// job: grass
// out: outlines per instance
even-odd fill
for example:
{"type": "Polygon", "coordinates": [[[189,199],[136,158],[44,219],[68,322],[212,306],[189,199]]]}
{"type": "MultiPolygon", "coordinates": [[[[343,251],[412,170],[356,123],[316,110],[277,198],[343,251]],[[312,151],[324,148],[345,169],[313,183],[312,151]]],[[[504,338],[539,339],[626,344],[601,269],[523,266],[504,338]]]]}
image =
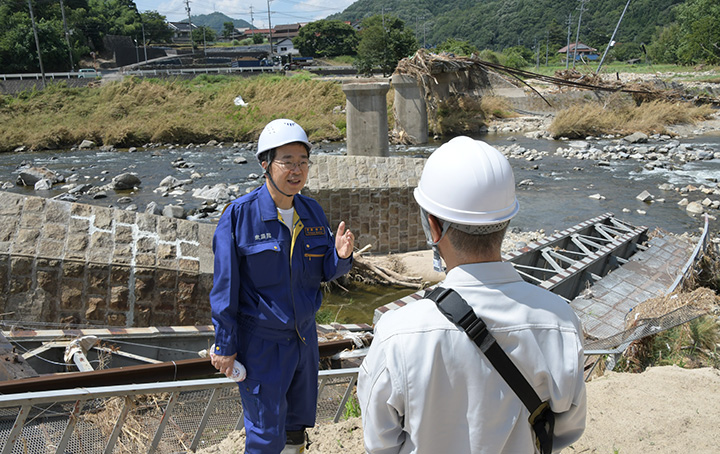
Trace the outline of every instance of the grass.
{"type": "Polygon", "coordinates": [[[346,402],[345,406],[344,415],[344,419],[348,420],[348,419],[361,416],[361,411],[359,403],[355,393],[353,393],[346,402]]]}
{"type": "Polygon", "coordinates": [[[99,145],[112,145],[118,147],[138,146],[147,143],[197,143],[215,139],[221,141],[254,141],[266,123],[276,118],[289,117],[303,125],[312,140],[339,140],[345,135],[345,115],[333,109],[346,103],[339,83],[311,79],[308,73],[300,72],[290,77],[271,75],[243,78],[223,76],[203,75],[188,81],[127,78],[122,82],[84,88],[71,88],[62,83],[48,86],[45,90],[24,92],[15,97],[7,96],[0,97],[0,151],[10,151],[23,145],[36,149],[52,149],[67,148],[86,139],[93,140],[99,145]],[[245,107],[236,106],[233,101],[239,95],[249,104],[245,107]]]}
{"type": "MultiPolygon", "coordinates": [[[[98,144],[125,148],[152,143],[202,143],[213,139],[224,142],[254,142],[265,124],[275,118],[290,117],[302,124],[312,140],[341,140],[346,136],[345,96],[338,82],[315,79],[307,71],[298,71],[289,76],[269,75],[246,77],[202,75],[190,80],[143,79],[128,77],[124,81],[73,88],[61,83],[49,85],[46,89],[26,91],[16,96],[0,96],[0,152],[11,151],[23,145],[33,149],[58,149],[69,148],[88,138],[98,144]],[[244,107],[236,106],[233,101],[239,95],[249,104],[244,107]]],[[[556,137],[580,138],[608,133],[621,134],[639,131],[662,134],[668,124],[689,123],[706,118],[712,113],[711,108],[686,104],[654,101],[635,106],[627,97],[612,94],[603,105],[589,101],[559,112],[549,130],[556,137]]],[[[479,100],[468,97],[453,97],[439,103],[430,124],[431,134],[474,134],[481,131],[487,121],[515,116],[511,108],[501,97],[485,97],[479,100]]],[[[389,130],[394,126],[393,110],[394,90],[390,89],[387,96],[389,130]]],[[[551,73],[564,66],[540,67],[542,72],[551,73]]],[[[623,65],[623,71],[644,69],[639,66],[623,65]]],[[[606,67],[608,71],[616,71],[614,64],[606,67]]],[[[690,68],[673,67],[674,72],[690,68]]],[[[334,59],[333,63],[346,63],[341,59],[334,59]]]]}
{"type": "Polygon", "coordinates": [[[627,134],[639,131],[650,134],[657,133],[666,133],[666,126],[677,124],[693,124],[699,121],[710,118],[714,112],[710,106],[696,106],[690,103],[659,101],[644,102],[638,106],[632,102],[616,96],[604,104],[589,102],[576,105],[558,112],[549,128],[549,132],[556,138],[563,137],[574,139],[583,138],[588,136],[606,134],[627,134]]]}
{"type": "Polygon", "coordinates": [[[716,316],[705,316],[633,343],[618,363],[617,370],[625,372],[641,372],[650,366],[658,366],[675,365],[685,368],[707,367],[720,368],[720,356],[718,350],[718,342],[720,342],[720,327],[716,316]]]}

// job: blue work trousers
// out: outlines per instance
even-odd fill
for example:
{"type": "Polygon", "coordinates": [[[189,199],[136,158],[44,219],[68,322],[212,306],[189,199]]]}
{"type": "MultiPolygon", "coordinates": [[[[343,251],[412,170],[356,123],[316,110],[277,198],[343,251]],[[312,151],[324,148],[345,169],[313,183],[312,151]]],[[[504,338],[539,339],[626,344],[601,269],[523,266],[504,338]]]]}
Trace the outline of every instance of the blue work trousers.
{"type": "Polygon", "coordinates": [[[246,442],[245,453],[250,454],[279,454],[286,444],[286,431],[302,430],[315,425],[318,388],[318,373],[319,355],[316,335],[307,335],[304,342],[294,330],[282,333],[274,332],[272,340],[259,336],[257,332],[244,332],[241,336],[239,359],[246,367],[248,375],[245,381],[238,384],[242,400],[246,433],[246,442]]]}

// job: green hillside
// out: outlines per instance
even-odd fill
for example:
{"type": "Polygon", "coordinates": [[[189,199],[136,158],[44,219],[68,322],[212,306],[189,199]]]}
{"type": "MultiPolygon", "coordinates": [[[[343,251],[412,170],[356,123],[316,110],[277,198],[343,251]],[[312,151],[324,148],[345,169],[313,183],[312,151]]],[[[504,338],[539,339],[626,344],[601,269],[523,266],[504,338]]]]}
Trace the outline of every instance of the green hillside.
{"type": "MultiPolygon", "coordinates": [[[[552,52],[566,45],[568,38],[568,20],[571,25],[571,42],[575,41],[576,31],[582,2],[578,0],[487,0],[483,1],[461,0],[358,0],[344,11],[328,18],[357,22],[368,16],[384,14],[396,16],[405,21],[407,27],[413,29],[419,42],[432,46],[439,44],[450,38],[468,41],[480,49],[486,48],[498,51],[508,47],[520,45],[533,49],[536,42],[545,49],[546,39],[552,52]]],[[[630,4],[615,39],[619,43],[647,44],[658,26],[666,25],[673,21],[672,6],[685,2],[681,0],[633,0],[630,4]]],[[[580,32],[580,41],[596,48],[607,45],[627,0],[590,0],[584,2],[580,32]]]]}
{"type": "MultiPolygon", "coordinates": [[[[235,28],[250,28],[251,24],[245,20],[239,19],[234,19],[220,12],[212,12],[214,13],[203,15],[191,16],[192,23],[197,26],[206,26],[221,34],[223,30],[223,24],[226,22],[233,22],[235,28]]],[[[187,22],[186,20],[182,22],[187,22]]]]}

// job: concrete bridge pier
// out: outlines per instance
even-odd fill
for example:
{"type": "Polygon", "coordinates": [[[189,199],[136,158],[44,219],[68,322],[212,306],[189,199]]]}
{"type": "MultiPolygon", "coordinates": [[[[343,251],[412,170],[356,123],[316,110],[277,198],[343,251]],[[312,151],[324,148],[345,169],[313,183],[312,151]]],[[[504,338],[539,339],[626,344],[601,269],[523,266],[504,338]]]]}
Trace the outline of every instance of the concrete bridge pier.
{"type": "Polygon", "coordinates": [[[423,144],[428,142],[428,121],[426,105],[423,92],[416,78],[411,76],[396,74],[391,77],[392,84],[395,89],[394,108],[396,120],[396,124],[395,128],[398,133],[405,134],[410,143],[415,144],[423,144]]]}
{"type": "Polygon", "coordinates": [[[347,99],[346,109],[347,125],[347,143],[348,155],[361,156],[376,156],[385,157],[389,156],[387,105],[386,96],[390,86],[388,82],[370,82],[366,83],[344,83],[342,87],[347,99]]]}

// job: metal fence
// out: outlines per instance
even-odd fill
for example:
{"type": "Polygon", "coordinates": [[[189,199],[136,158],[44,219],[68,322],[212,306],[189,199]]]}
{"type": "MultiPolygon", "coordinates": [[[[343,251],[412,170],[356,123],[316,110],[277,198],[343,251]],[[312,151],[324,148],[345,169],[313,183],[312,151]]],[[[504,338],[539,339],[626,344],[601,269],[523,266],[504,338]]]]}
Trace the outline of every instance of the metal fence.
{"type": "MultiPolygon", "coordinates": [[[[103,454],[140,453],[186,453],[214,445],[224,440],[231,431],[243,428],[242,408],[237,383],[225,378],[208,379],[75,389],[67,390],[23,393],[0,396],[0,454],[51,453],[103,454]]],[[[343,416],[346,403],[352,394],[356,382],[358,368],[320,371],[318,409],[318,422],[337,421],[343,416]]]]}

